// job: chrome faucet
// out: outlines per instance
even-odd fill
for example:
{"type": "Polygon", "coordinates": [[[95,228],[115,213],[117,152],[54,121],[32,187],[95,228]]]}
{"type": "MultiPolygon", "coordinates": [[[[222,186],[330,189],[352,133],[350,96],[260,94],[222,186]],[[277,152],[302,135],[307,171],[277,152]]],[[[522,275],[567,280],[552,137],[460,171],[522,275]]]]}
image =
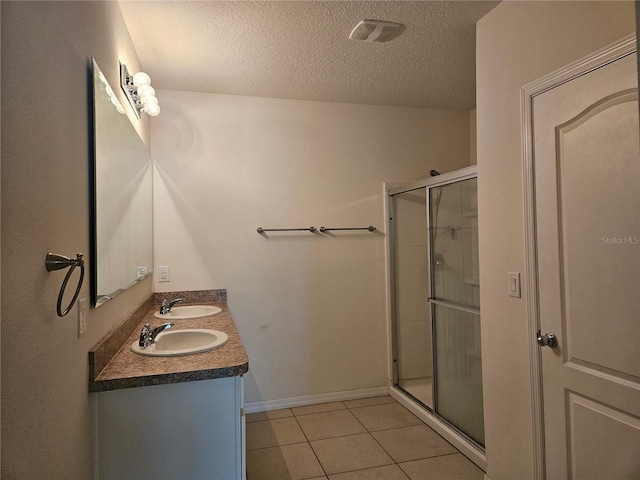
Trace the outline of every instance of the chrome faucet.
{"type": "Polygon", "coordinates": [[[169,302],[165,299],[163,299],[160,309],[160,314],[168,314],[171,310],[171,309],[175,304],[180,303],[184,300],[180,298],[172,300],[173,301],[169,302]]]}
{"type": "Polygon", "coordinates": [[[145,348],[155,343],[155,339],[158,334],[166,329],[170,328],[175,324],[171,323],[166,323],[152,329],[149,323],[146,323],[143,327],[141,331],[139,342],[139,346],[145,348]]]}

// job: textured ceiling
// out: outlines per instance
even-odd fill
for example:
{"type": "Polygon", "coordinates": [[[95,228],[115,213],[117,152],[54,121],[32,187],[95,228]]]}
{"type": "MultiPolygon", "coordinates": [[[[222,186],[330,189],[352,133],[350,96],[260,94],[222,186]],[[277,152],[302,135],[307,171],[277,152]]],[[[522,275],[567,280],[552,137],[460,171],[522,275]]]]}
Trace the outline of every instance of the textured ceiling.
{"type": "Polygon", "coordinates": [[[459,109],[471,110],[475,105],[475,23],[500,2],[473,1],[157,1],[121,1],[120,5],[143,68],[149,73],[156,88],[254,96],[365,104],[459,109]],[[390,42],[373,44],[348,39],[350,31],[362,18],[397,22],[406,26],[402,36],[390,42]]]}

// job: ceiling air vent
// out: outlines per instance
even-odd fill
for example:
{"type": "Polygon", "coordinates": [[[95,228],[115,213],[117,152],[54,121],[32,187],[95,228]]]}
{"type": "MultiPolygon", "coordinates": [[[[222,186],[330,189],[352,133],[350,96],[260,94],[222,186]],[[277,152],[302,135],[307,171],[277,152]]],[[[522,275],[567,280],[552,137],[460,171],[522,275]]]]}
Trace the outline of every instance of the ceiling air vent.
{"type": "Polygon", "coordinates": [[[376,20],[361,20],[352,31],[349,38],[353,40],[359,40],[372,43],[387,42],[397,37],[402,31],[401,24],[391,22],[376,20]]]}

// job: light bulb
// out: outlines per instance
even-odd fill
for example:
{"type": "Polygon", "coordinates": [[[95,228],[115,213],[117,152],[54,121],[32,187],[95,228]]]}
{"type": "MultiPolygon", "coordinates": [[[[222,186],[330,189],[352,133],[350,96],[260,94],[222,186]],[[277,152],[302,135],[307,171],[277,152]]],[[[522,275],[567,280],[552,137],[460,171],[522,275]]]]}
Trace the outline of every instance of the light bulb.
{"type": "Polygon", "coordinates": [[[141,97],[140,102],[143,107],[147,107],[153,105],[158,105],[158,101],[156,97],[150,96],[146,96],[142,98],[141,97]]]}
{"type": "Polygon", "coordinates": [[[135,87],[140,87],[146,85],[150,85],[151,81],[150,76],[143,72],[139,72],[134,75],[132,80],[135,87]]]}
{"type": "Polygon", "coordinates": [[[157,116],[160,112],[160,107],[156,104],[153,104],[143,107],[143,111],[149,115],[150,116],[157,116]]]}
{"type": "Polygon", "coordinates": [[[142,97],[151,96],[155,96],[155,92],[154,88],[149,85],[141,85],[141,86],[137,88],[137,92],[138,96],[142,97]]]}

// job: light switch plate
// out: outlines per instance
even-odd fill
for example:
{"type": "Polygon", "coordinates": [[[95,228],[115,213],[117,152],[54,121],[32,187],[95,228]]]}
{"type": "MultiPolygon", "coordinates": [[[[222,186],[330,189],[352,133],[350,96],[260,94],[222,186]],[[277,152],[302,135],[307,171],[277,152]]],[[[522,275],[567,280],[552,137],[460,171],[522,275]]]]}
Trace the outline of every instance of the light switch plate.
{"type": "Polygon", "coordinates": [[[521,298],[521,293],[520,272],[508,272],[508,281],[509,295],[512,297],[521,298]]]}
{"type": "Polygon", "coordinates": [[[159,266],[158,269],[158,282],[170,282],[170,267],[168,266],[159,266]]]}

